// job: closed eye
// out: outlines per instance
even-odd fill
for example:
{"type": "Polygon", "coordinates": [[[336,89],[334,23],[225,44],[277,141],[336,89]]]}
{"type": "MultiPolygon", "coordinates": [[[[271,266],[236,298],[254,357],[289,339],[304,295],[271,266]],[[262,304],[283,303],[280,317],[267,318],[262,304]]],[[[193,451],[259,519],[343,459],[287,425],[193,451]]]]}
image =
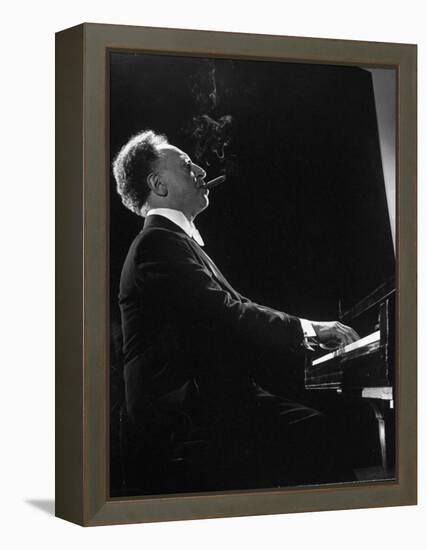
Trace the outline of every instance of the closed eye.
{"type": "Polygon", "coordinates": [[[184,164],[185,169],[187,169],[189,171],[193,170],[192,169],[192,162],[189,160],[185,160],[183,164],[184,164]]]}

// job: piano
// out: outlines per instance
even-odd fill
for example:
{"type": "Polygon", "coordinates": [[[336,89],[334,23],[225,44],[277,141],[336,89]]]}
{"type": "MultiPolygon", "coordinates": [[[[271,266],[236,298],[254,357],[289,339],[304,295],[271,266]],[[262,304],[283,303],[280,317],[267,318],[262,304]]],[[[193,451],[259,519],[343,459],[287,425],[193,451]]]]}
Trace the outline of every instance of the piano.
{"type": "Polygon", "coordinates": [[[357,397],[367,400],[373,412],[377,426],[377,435],[381,458],[380,467],[383,479],[389,477],[394,468],[394,335],[394,313],[395,291],[394,279],[390,278],[350,309],[339,316],[343,323],[355,328],[361,336],[360,340],[333,351],[320,351],[307,356],[305,370],[305,388],[309,391],[334,391],[346,396],[357,397]]]}
{"type": "Polygon", "coordinates": [[[319,354],[308,363],[305,372],[305,383],[306,389],[327,389],[360,391],[362,395],[385,395],[390,396],[390,390],[393,386],[394,374],[394,298],[395,292],[394,281],[390,280],[379,287],[350,310],[344,314],[340,315],[340,321],[355,328],[361,334],[368,332],[357,341],[331,352],[319,354]],[[378,391],[381,387],[384,392],[378,391]],[[373,319],[373,323],[368,322],[373,319]]]}

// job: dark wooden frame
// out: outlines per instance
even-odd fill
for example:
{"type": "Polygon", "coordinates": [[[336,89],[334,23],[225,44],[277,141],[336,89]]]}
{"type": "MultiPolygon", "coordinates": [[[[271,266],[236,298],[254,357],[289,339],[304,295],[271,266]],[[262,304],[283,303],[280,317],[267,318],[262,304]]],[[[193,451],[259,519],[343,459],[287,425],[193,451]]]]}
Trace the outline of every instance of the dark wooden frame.
{"type": "Polygon", "coordinates": [[[56,516],[85,526],[110,524],[282,513],[416,504],[417,495],[416,275],[417,75],[417,50],[415,45],[333,40],[92,24],[84,24],[58,33],[56,39],[56,324],[56,516]],[[108,499],[108,370],[109,364],[108,341],[108,132],[107,123],[108,79],[107,56],[109,49],[225,57],[396,68],[398,77],[397,112],[397,297],[398,301],[397,370],[397,480],[318,487],[116,499],[108,499]]]}

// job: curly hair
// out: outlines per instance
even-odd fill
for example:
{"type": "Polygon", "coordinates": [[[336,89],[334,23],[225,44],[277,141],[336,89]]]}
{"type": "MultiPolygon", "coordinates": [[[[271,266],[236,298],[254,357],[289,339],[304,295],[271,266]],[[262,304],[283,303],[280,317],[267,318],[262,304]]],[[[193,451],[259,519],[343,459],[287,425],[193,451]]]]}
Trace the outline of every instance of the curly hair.
{"type": "Polygon", "coordinates": [[[138,215],[142,215],[141,210],[146,201],[149,194],[150,190],[147,184],[147,177],[152,169],[152,163],[160,158],[160,154],[158,150],[158,146],[169,143],[165,135],[157,134],[151,130],[144,130],[131,138],[121,149],[115,158],[112,165],[118,193],[121,197],[122,203],[130,210],[138,215]]]}

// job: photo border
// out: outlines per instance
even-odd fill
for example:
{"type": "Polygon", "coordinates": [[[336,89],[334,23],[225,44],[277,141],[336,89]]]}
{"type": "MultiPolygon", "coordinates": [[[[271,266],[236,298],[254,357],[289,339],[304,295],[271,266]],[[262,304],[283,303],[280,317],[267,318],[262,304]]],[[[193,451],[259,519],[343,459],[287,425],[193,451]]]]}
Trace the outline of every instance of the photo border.
{"type": "Polygon", "coordinates": [[[345,509],[417,504],[417,259],[417,192],[417,45],[190,30],[85,23],[56,34],[56,428],[56,516],[85,526],[345,509]],[[150,53],[302,63],[391,68],[397,70],[396,212],[397,304],[396,369],[396,480],[303,487],[118,498],[109,498],[109,230],[109,80],[108,59],[111,51],[150,53]]]}

